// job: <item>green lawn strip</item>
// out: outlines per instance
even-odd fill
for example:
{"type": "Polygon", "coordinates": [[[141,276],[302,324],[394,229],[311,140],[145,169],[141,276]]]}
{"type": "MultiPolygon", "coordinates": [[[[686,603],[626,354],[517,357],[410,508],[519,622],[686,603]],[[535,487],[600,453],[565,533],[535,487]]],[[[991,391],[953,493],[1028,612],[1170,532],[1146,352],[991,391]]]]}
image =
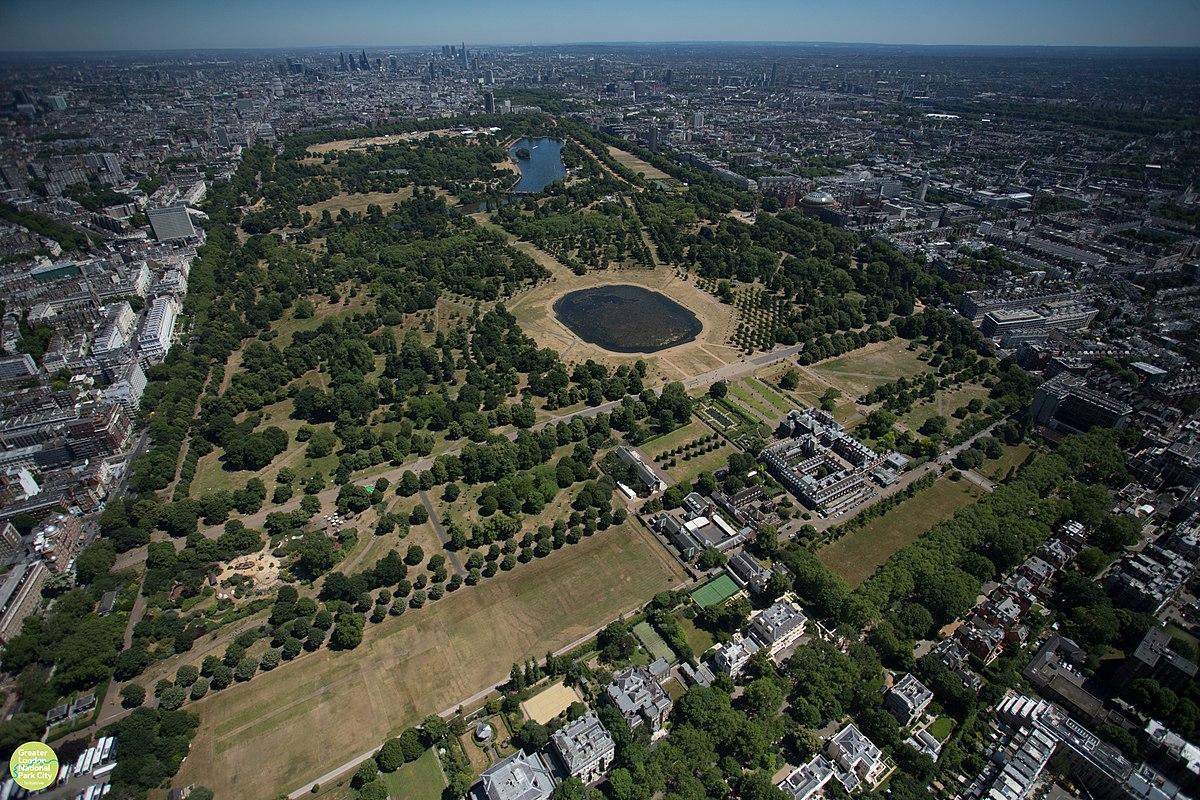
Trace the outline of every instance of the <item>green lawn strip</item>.
{"type": "Polygon", "coordinates": [[[441,800],[445,783],[437,756],[433,749],[428,749],[416,760],[391,773],[383,773],[382,778],[392,800],[441,800]]]}
{"type": "Polygon", "coordinates": [[[817,551],[817,559],[842,577],[854,588],[870,577],[878,566],[899,549],[914,541],[937,523],[952,516],[957,509],[974,502],[977,498],[978,488],[966,481],[954,482],[942,477],[933,485],[860,528],[845,535],[817,551]]]}

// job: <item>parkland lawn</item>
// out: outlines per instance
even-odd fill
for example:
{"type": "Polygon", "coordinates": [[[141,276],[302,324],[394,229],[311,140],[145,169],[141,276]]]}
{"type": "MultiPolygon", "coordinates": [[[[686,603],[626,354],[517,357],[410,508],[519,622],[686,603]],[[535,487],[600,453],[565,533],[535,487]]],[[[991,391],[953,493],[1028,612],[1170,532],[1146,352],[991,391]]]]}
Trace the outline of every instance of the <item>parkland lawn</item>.
{"type": "Polygon", "coordinates": [[[467,586],[430,605],[367,627],[362,645],[350,652],[323,649],[187,706],[200,716],[200,729],[174,785],[204,784],[219,796],[247,800],[270,800],[372,748],[431,713],[437,713],[506,679],[512,663],[566,647],[685,578],[674,559],[633,519],[471,588],[467,586]]]}
{"type": "Polygon", "coordinates": [[[889,557],[901,548],[917,539],[934,525],[952,516],[957,509],[973,503],[983,491],[967,480],[953,481],[944,476],[930,486],[864,526],[841,537],[817,551],[818,560],[847,581],[852,588],[859,586],[889,557]]]}

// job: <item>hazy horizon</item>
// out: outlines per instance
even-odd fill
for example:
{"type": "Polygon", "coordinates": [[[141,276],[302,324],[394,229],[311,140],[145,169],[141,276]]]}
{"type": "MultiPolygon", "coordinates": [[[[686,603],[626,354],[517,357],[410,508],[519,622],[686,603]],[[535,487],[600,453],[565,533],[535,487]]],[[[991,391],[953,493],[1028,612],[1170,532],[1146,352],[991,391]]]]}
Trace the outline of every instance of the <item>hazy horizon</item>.
{"type": "Polygon", "coordinates": [[[1107,0],[1013,0],[1006,2],[963,0],[949,8],[942,0],[857,0],[836,5],[798,0],[749,0],[742,2],[699,0],[649,3],[621,0],[600,4],[574,0],[509,0],[503,3],[466,1],[454,5],[374,0],[348,0],[336,6],[311,0],[214,0],[205,4],[168,0],[114,0],[105,4],[73,0],[0,0],[0,53],[285,49],[333,47],[422,47],[465,41],[476,46],[531,46],[586,44],[841,44],[915,46],[1166,48],[1200,48],[1200,4],[1187,0],[1153,0],[1137,4],[1107,0]]]}

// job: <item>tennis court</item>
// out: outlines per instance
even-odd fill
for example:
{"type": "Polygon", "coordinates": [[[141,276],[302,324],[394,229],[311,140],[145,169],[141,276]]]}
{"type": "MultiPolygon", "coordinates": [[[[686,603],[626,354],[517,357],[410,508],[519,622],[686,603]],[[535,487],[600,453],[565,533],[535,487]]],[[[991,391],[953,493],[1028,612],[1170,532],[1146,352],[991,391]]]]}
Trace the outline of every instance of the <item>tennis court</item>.
{"type": "Polygon", "coordinates": [[[728,574],[723,574],[695,590],[690,596],[693,601],[703,608],[718,604],[737,594],[741,590],[728,574]]]}
{"type": "Polygon", "coordinates": [[[643,621],[634,626],[633,633],[650,654],[653,659],[663,659],[669,662],[676,662],[676,655],[666,642],[648,622],[643,621]]]}

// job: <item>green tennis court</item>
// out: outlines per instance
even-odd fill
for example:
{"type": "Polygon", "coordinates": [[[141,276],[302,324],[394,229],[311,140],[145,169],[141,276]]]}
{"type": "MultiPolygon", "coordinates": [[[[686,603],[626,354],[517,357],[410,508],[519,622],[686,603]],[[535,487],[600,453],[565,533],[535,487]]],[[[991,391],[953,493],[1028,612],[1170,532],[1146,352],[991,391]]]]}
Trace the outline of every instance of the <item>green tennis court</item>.
{"type": "Polygon", "coordinates": [[[695,590],[690,596],[693,601],[703,608],[718,604],[738,593],[740,589],[729,575],[724,573],[695,590]]]}

